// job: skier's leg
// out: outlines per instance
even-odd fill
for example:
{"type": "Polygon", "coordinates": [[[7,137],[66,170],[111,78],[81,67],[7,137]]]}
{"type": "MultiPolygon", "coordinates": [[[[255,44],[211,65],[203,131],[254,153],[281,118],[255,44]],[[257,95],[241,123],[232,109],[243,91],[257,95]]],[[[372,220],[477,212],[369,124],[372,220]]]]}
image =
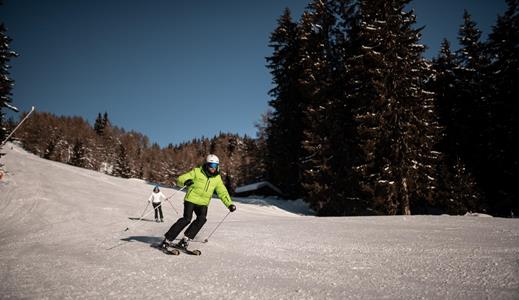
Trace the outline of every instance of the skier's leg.
{"type": "Polygon", "coordinates": [[[195,206],[192,202],[185,201],[184,204],[184,208],[183,217],[178,219],[171,227],[165,235],[166,239],[170,241],[173,241],[178,235],[191,221],[193,212],[195,206]]]}
{"type": "Polygon", "coordinates": [[[162,221],[163,218],[162,205],[158,207],[159,211],[160,218],[162,221]]]}
{"type": "Polygon", "coordinates": [[[158,218],[158,208],[161,208],[159,207],[161,206],[158,207],[158,203],[152,203],[154,210],[154,216],[156,221],[158,218]]]}
{"type": "Polygon", "coordinates": [[[195,221],[192,222],[185,232],[185,236],[189,238],[190,239],[194,239],[197,234],[206,222],[207,221],[206,216],[207,216],[208,206],[204,206],[196,205],[194,209],[195,213],[197,217],[196,217],[195,221]]]}

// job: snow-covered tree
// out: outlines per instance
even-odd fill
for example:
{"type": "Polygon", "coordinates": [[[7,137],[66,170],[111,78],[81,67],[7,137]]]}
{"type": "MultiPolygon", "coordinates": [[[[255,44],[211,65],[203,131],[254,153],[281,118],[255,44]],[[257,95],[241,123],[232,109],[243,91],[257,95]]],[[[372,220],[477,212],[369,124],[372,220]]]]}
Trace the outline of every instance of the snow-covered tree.
{"type": "Polygon", "coordinates": [[[360,57],[355,76],[363,79],[357,83],[356,97],[360,101],[356,116],[363,154],[361,163],[356,167],[363,196],[373,202],[370,207],[377,213],[390,214],[410,214],[415,204],[430,197],[435,185],[434,168],[437,156],[433,150],[438,138],[438,129],[432,93],[426,89],[425,85],[431,74],[430,65],[422,57],[425,46],[419,43],[421,29],[413,28],[416,18],[412,11],[406,11],[405,6],[410,1],[360,1],[360,9],[361,17],[359,25],[360,57]]]}
{"type": "Polygon", "coordinates": [[[515,185],[519,180],[519,148],[516,143],[519,138],[519,87],[517,83],[519,76],[519,0],[507,0],[508,8],[504,14],[498,17],[497,22],[489,36],[487,48],[490,63],[488,80],[485,81],[485,86],[491,86],[488,93],[489,111],[491,111],[491,129],[488,136],[487,148],[489,146],[487,160],[491,169],[483,171],[489,195],[491,210],[498,215],[509,216],[512,210],[514,214],[519,214],[519,194],[515,185]]]}
{"type": "Polygon", "coordinates": [[[10,67],[9,63],[11,59],[16,57],[18,55],[10,49],[10,42],[13,40],[7,36],[7,31],[5,26],[3,22],[0,22],[0,142],[4,140],[7,135],[5,124],[6,120],[4,110],[6,108],[15,111],[19,111],[16,107],[12,105],[12,88],[14,84],[14,80],[11,79],[9,71],[10,67]]]}
{"type": "Polygon", "coordinates": [[[301,92],[299,79],[301,75],[300,56],[300,49],[297,24],[292,21],[290,10],[287,8],[278,21],[278,26],[271,35],[269,45],[273,50],[273,55],[267,58],[268,67],[272,75],[274,87],[269,93],[273,99],[269,103],[273,110],[267,131],[267,150],[268,156],[266,160],[268,179],[278,186],[290,197],[300,197],[300,185],[299,180],[300,168],[299,161],[302,151],[303,125],[303,113],[305,105],[301,92]]]}
{"type": "Polygon", "coordinates": [[[459,38],[460,47],[456,52],[457,63],[458,67],[457,71],[457,83],[455,84],[458,94],[456,100],[460,108],[459,113],[456,118],[459,127],[456,138],[459,141],[463,157],[470,169],[474,170],[477,176],[479,176],[476,165],[481,163],[485,156],[485,141],[488,137],[489,123],[492,112],[488,110],[488,98],[485,93],[486,85],[485,70],[488,66],[488,62],[484,51],[484,45],[481,41],[481,32],[469,13],[465,11],[463,17],[463,23],[459,30],[459,38]]]}
{"type": "Polygon", "coordinates": [[[116,176],[124,178],[130,178],[131,176],[131,172],[129,159],[126,148],[121,142],[118,146],[118,151],[117,155],[113,172],[113,175],[116,176]]]}
{"type": "Polygon", "coordinates": [[[460,155],[460,148],[458,138],[460,134],[460,129],[456,120],[461,117],[460,112],[461,107],[458,99],[456,86],[457,82],[456,71],[458,68],[454,54],[451,50],[449,40],[443,39],[441,46],[440,51],[437,57],[433,59],[433,66],[435,73],[430,85],[436,96],[436,104],[439,116],[439,120],[441,124],[445,129],[443,138],[441,143],[442,147],[442,151],[447,152],[454,157],[460,155]]]}
{"type": "Polygon", "coordinates": [[[486,207],[485,203],[488,196],[485,186],[488,181],[484,179],[487,171],[491,166],[488,159],[489,150],[488,143],[491,135],[493,112],[490,108],[489,96],[488,73],[489,61],[485,51],[485,45],[481,40],[481,32],[469,13],[465,11],[463,15],[463,22],[459,29],[458,39],[460,47],[455,53],[454,81],[450,83],[449,89],[454,91],[448,100],[450,107],[450,121],[446,124],[447,128],[446,153],[450,158],[451,165],[459,158],[463,163],[467,173],[473,174],[475,181],[480,185],[482,192],[479,198],[479,209],[482,210],[486,207]]]}
{"type": "Polygon", "coordinates": [[[303,141],[304,153],[301,163],[303,167],[301,181],[303,185],[305,200],[309,202],[314,209],[323,215],[343,215],[348,213],[346,200],[349,195],[348,187],[351,180],[351,148],[350,143],[353,139],[351,126],[352,122],[351,112],[346,94],[347,68],[344,62],[347,43],[346,31],[349,27],[345,12],[351,7],[350,1],[321,1],[317,0],[310,3],[300,22],[301,65],[303,69],[301,76],[301,86],[307,102],[304,112],[304,137],[303,141]]]}
{"type": "Polygon", "coordinates": [[[464,134],[464,124],[458,121],[464,118],[462,114],[463,105],[458,94],[459,81],[456,73],[460,68],[456,61],[455,55],[450,49],[450,43],[445,39],[442,43],[439,55],[433,60],[434,78],[430,84],[430,88],[434,91],[440,124],[444,130],[438,148],[441,153],[441,160],[438,166],[438,181],[436,197],[429,205],[447,213],[458,214],[479,210],[479,204],[481,196],[478,192],[475,180],[469,173],[465,166],[464,157],[460,143],[460,136],[464,134]]]}
{"type": "Polygon", "coordinates": [[[86,151],[84,143],[79,139],[77,139],[73,145],[71,158],[69,162],[69,164],[80,167],[85,167],[85,161],[86,151]]]}

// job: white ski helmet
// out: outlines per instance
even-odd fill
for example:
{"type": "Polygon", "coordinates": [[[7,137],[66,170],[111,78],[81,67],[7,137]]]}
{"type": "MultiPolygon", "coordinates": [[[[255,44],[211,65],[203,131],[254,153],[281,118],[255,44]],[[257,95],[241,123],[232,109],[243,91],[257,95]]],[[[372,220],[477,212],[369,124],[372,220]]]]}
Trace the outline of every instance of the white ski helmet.
{"type": "Polygon", "coordinates": [[[213,154],[209,154],[206,158],[206,163],[214,163],[219,164],[219,160],[217,156],[213,154]]]}

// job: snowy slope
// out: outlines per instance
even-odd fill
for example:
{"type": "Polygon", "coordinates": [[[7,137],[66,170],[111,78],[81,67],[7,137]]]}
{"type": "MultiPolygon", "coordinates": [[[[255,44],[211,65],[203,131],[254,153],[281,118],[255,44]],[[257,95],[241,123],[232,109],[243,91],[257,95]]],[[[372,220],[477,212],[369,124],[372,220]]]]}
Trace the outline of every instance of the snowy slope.
{"type": "MultiPolygon", "coordinates": [[[[0,182],[0,299],[120,298],[141,299],[152,297],[156,299],[370,299],[378,298],[431,299],[519,299],[519,219],[441,216],[321,218],[301,214],[301,207],[288,207],[291,211],[281,209],[264,200],[236,199],[238,210],[229,216],[207,243],[192,243],[203,252],[202,256],[166,256],[149,245],[160,242],[164,233],[177,217],[171,205],[165,203],[166,222],[132,221],[128,217],[139,217],[153,186],[139,180],[126,180],[38,158],[9,143],[3,150],[7,155],[1,158],[6,174],[0,182]]],[[[209,212],[208,222],[198,237],[202,241],[228,212],[218,199],[213,199],[209,212]]],[[[175,209],[181,212],[183,192],[177,192],[172,198],[175,209]]],[[[167,196],[176,192],[171,189],[162,189],[167,196]]]]}

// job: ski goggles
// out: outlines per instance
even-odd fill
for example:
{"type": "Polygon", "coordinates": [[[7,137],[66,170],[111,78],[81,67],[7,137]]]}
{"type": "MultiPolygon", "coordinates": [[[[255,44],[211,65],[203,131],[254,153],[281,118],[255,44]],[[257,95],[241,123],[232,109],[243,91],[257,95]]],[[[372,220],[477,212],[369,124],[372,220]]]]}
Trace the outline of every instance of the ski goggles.
{"type": "Polygon", "coordinates": [[[207,163],[207,166],[210,168],[214,168],[214,169],[218,168],[218,163],[207,163]]]}

